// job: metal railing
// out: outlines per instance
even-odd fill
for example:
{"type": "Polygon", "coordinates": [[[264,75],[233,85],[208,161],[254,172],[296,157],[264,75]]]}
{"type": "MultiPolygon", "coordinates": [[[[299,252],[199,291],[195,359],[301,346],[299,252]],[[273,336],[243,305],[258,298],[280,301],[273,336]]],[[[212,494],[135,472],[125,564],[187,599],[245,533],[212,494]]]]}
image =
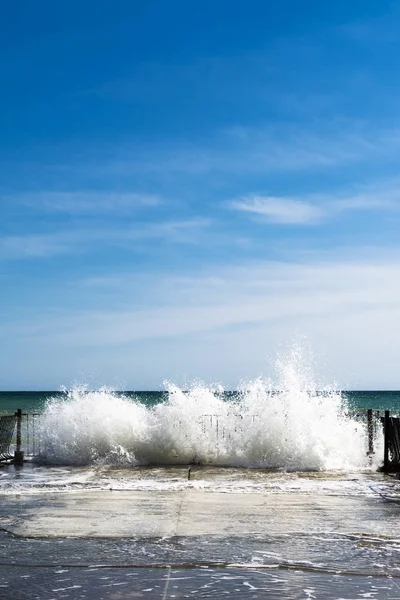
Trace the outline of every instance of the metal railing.
{"type": "MultiPolygon", "coordinates": [[[[13,414],[0,416],[0,459],[8,460],[14,457],[15,462],[23,462],[24,459],[38,457],[44,452],[43,413],[37,412],[23,412],[19,409],[13,414]]],[[[388,470],[395,462],[400,462],[400,420],[389,416],[389,411],[385,411],[385,417],[378,411],[360,409],[356,411],[349,411],[348,415],[367,425],[368,439],[368,454],[372,455],[374,451],[374,442],[378,427],[383,425],[385,433],[384,469],[388,470]]],[[[200,434],[213,434],[216,439],[231,439],[235,433],[241,433],[244,425],[248,423],[248,417],[232,412],[230,416],[232,420],[232,427],[226,428],[226,418],[222,424],[222,415],[216,414],[205,414],[196,418],[194,422],[199,426],[200,434]]],[[[175,426],[178,429],[182,427],[182,421],[177,420],[175,426]]],[[[250,420],[254,423],[257,419],[257,415],[251,415],[250,420]]]]}
{"type": "Polygon", "coordinates": [[[385,411],[382,421],[384,429],[384,457],[383,472],[400,472],[400,417],[391,417],[389,411],[385,411]]]}
{"type": "Polygon", "coordinates": [[[0,461],[9,460],[13,456],[11,447],[12,445],[13,437],[17,420],[17,415],[5,415],[0,417],[0,461]]]}
{"type": "Polygon", "coordinates": [[[14,462],[19,463],[23,462],[24,458],[31,458],[37,456],[41,453],[42,445],[42,436],[40,424],[42,413],[32,412],[23,413],[19,408],[14,414],[10,414],[0,415],[0,460],[7,460],[14,459],[14,462]]]}

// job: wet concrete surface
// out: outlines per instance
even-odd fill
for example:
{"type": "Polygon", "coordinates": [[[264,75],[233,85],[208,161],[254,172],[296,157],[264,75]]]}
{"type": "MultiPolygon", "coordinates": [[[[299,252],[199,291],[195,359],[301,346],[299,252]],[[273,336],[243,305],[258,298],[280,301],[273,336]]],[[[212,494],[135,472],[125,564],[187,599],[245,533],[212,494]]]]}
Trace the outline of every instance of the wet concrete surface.
{"type": "MultiPolygon", "coordinates": [[[[387,501],[369,490],[369,484],[376,485],[376,479],[368,475],[354,482],[342,477],[333,488],[322,478],[311,474],[301,489],[294,489],[295,478],[288,492],[282,487],[242,493],[198,490],[192,487],[176,490],[83,490],[53,493],[20,492],[0,494],[0,600],[127,600],[131,598],[263,598],[341,598],[346,599],[365,598],[400,599],[400,503],[387,501]]],[[[207,473],[209,480],[217,476],[207,473]]]]}

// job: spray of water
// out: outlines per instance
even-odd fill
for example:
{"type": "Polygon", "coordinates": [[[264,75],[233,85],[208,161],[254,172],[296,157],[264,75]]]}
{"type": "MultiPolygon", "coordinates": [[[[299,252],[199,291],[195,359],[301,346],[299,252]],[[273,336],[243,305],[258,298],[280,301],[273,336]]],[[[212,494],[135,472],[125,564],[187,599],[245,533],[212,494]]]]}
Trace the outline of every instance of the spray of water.
{"type": "Polygon", "coordinates": [[[51,399],[46,406],[42,429],[42,460],[53,463],[85,465],[89,464],[110,465],[188,464],[192,463],[293,470],[344,470],[365,468],[369,465],[366,453],[366,426],[347,416],[347,406],[339,390],[333,388],[318,392],[309,365],[305,367],[301,349],[295,346],[287,357],[277,361],[277,382],[261,379],[242,384],[236,394],[227,398],[220,388],[211,388],[201,384],[193,384],[187,392],[167,382],[168,400],[152,407],[106,389],[92,391],[77,387],[65,393],[63,398],[51,399]]]}

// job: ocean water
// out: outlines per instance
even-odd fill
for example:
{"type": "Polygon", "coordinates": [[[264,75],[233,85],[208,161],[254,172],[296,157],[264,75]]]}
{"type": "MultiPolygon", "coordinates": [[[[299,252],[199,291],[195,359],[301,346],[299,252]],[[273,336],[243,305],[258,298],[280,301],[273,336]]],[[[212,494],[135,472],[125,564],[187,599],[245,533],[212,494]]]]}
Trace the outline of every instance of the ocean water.
{"type": "Polygon", "coordinates": [[[400,598],[400,482],[378,472],[383,458],[383,438],[380,420],[375,421],[373,455],[369,454],[366,422],[357,413],[363,408],[399,410],[399,392],[343,392],[335,386],[320,386],[297,350],[277,363],[276,380],[251,380],[232,393],[196,382],[187,391],[167,382],[164,392],[127,392],[79,387],[60,392],[3,392],[0,397],[0,411],[41,412],[34,434],[38,440],[34,454],[22,467],[7,465],[0,467],[0,598],[4,600],[106,599],[151,598],[319,598],[400,598]]]}
{"type": "MultiPolygon", "coordinates": [[[[19,408],[25,411],[42,411],[49,400],[57,398],[62,399],[68,399],[68,393],[64,390],[50,390],[45,391],[0,391],[0,414],[9,412],[13,412],[19,408]]],[[[345,402],[354,410],[361,409],[388,410],[396,412],[400,412],[400,390],[367,390],[361,391],[341,390],[340,393],[345,402]]],[[[153,406],[167,401],[169,393],[167,389],[164,391],[112,391],[113,395],[117,397],[122,397],[136,401],[148,406],[153,406]]],[[[221,394],[225,400],[230,401],[238,395],[237,391],[226,391],[221,394]]]]}

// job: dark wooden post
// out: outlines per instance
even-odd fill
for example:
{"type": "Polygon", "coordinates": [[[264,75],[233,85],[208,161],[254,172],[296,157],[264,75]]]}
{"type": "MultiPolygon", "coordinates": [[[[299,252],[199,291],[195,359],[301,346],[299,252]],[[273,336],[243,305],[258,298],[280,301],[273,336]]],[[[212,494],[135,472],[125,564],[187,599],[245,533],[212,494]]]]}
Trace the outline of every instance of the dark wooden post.
{"type": "Polygon", "coordinates": [[[16,449],[14,453],[14,463],[17,465],[22,465],[24,458],[24,453],[21,449],[22,441],[21,443],[22,421],[22,412],[19,408],[15,414],[17,418],[17,422],[16,443],[16,449]]]}
{"type": "Polygon", "coordinates": [[[389,447],[390,425],[390,414],[389,410],[385,410],[384,423],[384,464],[383,466],[386,473],[389,469],[389,447]]]}
{"type": "Polygon", "coordinates": [[[367,413],[368,435],[368,455],[372,455],[374,452],[373,438],[374,438],[373,417],[372,409],[368,409],[367,413]]]}

